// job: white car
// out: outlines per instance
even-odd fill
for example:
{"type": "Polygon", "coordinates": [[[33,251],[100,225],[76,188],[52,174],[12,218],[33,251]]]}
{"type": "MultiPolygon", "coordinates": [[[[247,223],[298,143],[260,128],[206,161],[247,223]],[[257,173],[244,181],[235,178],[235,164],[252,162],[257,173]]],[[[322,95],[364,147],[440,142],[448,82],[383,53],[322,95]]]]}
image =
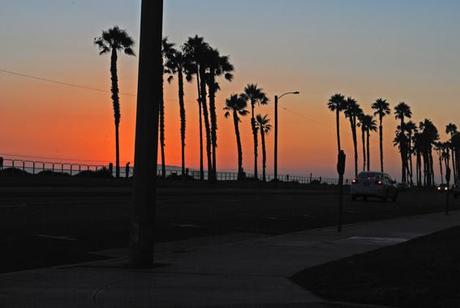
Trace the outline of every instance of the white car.
{"type": "Polygon", "coordinates": [[[351,194],[352,200],[356,200],[359,196],[366,200],[368,197],[372,197],[379,198],[385,201],[389,199],[396,201],[398,194],[398,190],[396,186],[396,181],[393,180],[388,174],[380,172],[361,172],[358,177],[352,181],[351,190],[351,194]]]}

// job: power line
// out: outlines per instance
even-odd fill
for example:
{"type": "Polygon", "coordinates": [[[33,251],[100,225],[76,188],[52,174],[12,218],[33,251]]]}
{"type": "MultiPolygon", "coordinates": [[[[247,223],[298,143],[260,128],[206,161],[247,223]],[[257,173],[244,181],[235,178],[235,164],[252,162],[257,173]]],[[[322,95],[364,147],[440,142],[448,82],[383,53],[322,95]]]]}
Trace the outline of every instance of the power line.
{"type": "MultiPolygon", "coordinates": [[[[52,79],[42,77],[29,74],[22,73],[4,69],[0,68],[0,73],[2,73],[19,77],[24,78],[40,81],[69,87],[81,89],[88,90],[101,93],[109,94],[112,92],[104,90],[88,86],[75,84],[63,81],[52,79]]],[[[126,93],[120,93],[120,95],[133,97],[135,96],[134,94],[126,93]]]]}
{"type": "Polygon", "coordinates": [[[297,112],[292,111],[290,110],[285,107],[281,107],[283,110],[288,112],[301,118],[306,120],[311,121],[319,125],[324,125],[312,117],[306,116],[297,112]]]}

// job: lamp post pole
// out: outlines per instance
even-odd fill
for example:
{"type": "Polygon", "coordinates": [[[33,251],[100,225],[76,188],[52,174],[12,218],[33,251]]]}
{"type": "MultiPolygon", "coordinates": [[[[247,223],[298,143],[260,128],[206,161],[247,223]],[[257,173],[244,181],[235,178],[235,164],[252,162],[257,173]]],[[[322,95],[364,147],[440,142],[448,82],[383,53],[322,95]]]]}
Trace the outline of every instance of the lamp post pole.
{"type": "Polygon", "coordinates": [[[293,92],[287,92],[279,96],[277,94],[275,97],[275,120],[274,145],[274,179],[276,183],[278,180],[278,106],[279,100],[283,97],[287,95],[297,95],[301,93],[299,91],[295,91],[293,92]]]}

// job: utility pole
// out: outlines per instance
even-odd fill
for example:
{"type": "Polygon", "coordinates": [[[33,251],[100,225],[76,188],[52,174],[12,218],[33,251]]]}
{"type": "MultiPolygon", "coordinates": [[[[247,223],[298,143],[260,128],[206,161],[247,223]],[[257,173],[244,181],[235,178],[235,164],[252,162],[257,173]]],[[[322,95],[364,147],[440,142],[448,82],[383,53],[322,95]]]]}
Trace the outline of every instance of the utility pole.
{"type": "Polygon", "coordinates": [[[137,268],[153,267],[155,210],[156,200],[156,168],[158,144],[158,121],[159,105],[161,98],[161,81],[162,75],[161,52],[163,13],[163,0],[143,0],[141,6],[141,16],[138,83],[138,89],[136,123],[134,176],[133,189],[133,209],[131,219],[130,250],[130,266],[137,268]]]}

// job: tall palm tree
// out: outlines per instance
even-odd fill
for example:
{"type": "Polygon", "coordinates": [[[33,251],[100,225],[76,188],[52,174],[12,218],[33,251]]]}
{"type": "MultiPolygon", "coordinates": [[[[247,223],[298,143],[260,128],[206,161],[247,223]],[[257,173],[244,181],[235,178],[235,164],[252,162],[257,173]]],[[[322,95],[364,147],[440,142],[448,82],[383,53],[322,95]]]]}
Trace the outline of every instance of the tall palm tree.
{"type": "Polygon", "coordinates": [[[218,50],[210,48],[208,51],[206,59],[207,70],[206,81],[208,87],[209,97],[209,103],[211,126],[212,164],[213,168],[210,173],[210,181],[216,181],[217,179],[217,116],[215,99],[217,92],[220,88],[219,84],[216,79],[221,76],[226,80],[231,82],[233,79],[233,72],[234,68],[230,61],[228,56],[221,56],[218,50]]]}
{"type": "Polygon", "coordinates": [[[365,127],[366,131],[366,141],[367,153],[366,157],[367,165],[367,171],[370,171],[370,133],[373,132],[377,131],[377,125],[375,120],[372,115],[364,115],[363,118],[363,124],[361,124],[365,127]]]}
{"type": "MultiPolygon", "coordinates": [[[[455,135],[458,134],[457,126],[455,124],[451,123],[449,123],[446,127],[446,134],[450,134],[451,144],[452,145],[453,145],[452,140],[455,135]]],[[[457,162],[453,147],[451,147],[452,157],[452,165],[454,177],[454,181],[456,180],[458,175],[457,170],[457,162]]]]}
{"type": "Polygon", "coordinates": [[[260,132],[262,145],[262,179],[265,183],[266,181],[266,147],[265,136],[270,132],[271,128],[270,120],[267,115],[262,116],[260,114],[256,116],[256,122],[257,128],[260,132]]]}
{"type": "Polygon", "coordinates": [[[196,75],[198,104],[199,108],[199,115],[200,159],[200,179],[204,181],[203,152],[203,116],[204,116],[206,136],[207,138],[207,147],[208,171],[212,168],[211,153],[210,130],[208,112],[206,98],[206,87],[204,77],[204,73],[205,69],[202,66],[206,52],[208,51],[210,47],[204,40],[204,38],[196,35],[195,37],[190,37],[183,46],[183,51],[185,55],[189,60],[192,69],[190,73],[196,75]]]}
{"type": "Polygon", "coordinates": [[[257,84],[248,84],[244,90],[243,96],[246,100],[250,102],[251,108],[251,126],[253,135],[254,153],[254,177],[258,180],[258,139],[257,122],[255,113],[255,109],[256,105],[264,105],[268,104],[269,100],[261,87],[260,89],[257,84]]]}
{"type": "Polygon", "coordinates": [[[166,65],[165,63],[166,71],[169,75],[168,82],[171,83],[175,75],[177,75],[178,85],[178,89],[180,116],[181,153],[181,167],[182,175],[186,175],[185,149],[186,131],[186,114],[184,96],[184,79],[191,81],[190,66],[189,60],[181,51],[175,50],[168,54],[166,65]]]}
{"type": "Polygon", "coordinates": [[[406,134],[406,130],[405,125],[401,127],[399,124],[395,133],[396,135],[393,141],[394,146],[397,146],[399,150],[401,156],[402,176],[401,182],[406,183],[406,174],[407,154],[408,150],[407,148],[409,143],[409,139],[407,135],[406,134]]]}
{"type": "Polygon", "coordinates": [[[417,127],[415,123],[411,121],[407,121],[409,122],[405,123],[405,128],[408,135],[408,159],[407,157],[408,174],[409,180],[411,185],[413,185],[413,161],[412,157],[414,153],[413,141],[413,137],[414,135],[417,131],[417,127]]]}
{"type": "Polygon", "coordinates": [[[94,44],[100,49],[100,55],[111,53],[111,62],[110,66],[111,78],[111,89],[114,114],[115,132],[115,138],[116,156],[115,160],[116,170],[116,177],[120,177],[120,164],[119,141],[119,128],[121,116],[118,80],[118,68],[117,70],[118,53],[123,52],[127,55],[133,56],[135,55],[133,50],[134,42],[125,30],[120,29],[116,26],[106,31],[103,31],[101,36],[94,39],[94,44]]]}
{"type": "MultiPolygon", "coordinates": [[[[405,124],[405,118],[412,118],[412,112],[410,106],[404,102],[400,102],[399,104],[395,106],[394,110],[395,118],[401,120],[400,124],[401,134],[405,135],[406,131],[405,124]]],[[[409,144],[400,144],[399,147],[401,153],[402,173],[402,182],[405,183],[407,182],[407,177],[408,165],[407,167],[409,144]]],[[[401,138],[404,136],[400,136],[400,138],[396,137],[401,141],[409,142],[410,139],[406,138],[401,138]]]]}
{"type": "MultiPolygon", "coordinates": [[[[160,102],[159,115],[159,133],[161,156],[161,162],[162,178],[166,178],[166,169],[165,146],[165,115],[164,92],[164,81],[162,78],[162,86],[161,90],[162,94],[162,98],[160,102]]],[[[175,51],[174,44],[169,42],[167,38],[163,38],[162,43],[162,66],[163,74],[168,73],[168,69],[164,65],[175,51]]]]}
{"type": "Polygon", "coordinates": [[[362,112],[358,118],[358,127],[362,128],[361,129],[361,135],[363,162],[362,169],[363,173],[366,169],[367,158],[366,155],[366,137],[365,139],[367,129],[365,123],[365,116],[367,116],[363,113],[362,112]]]}
{"type": "Polygon", "coordinates": [[[372,105],[372,109],[374,109],[375,110],[374,115],[378,116],[379,120],[379,132],[380,154],[380,162],[381,172],[384,172],[384,167],[383,146],[383,119],[385,116],[390,114],[390,109],[389,104],[386,99],[380,98],[379,97],[372,105]]]}
{"type": "Polygon", "coordinates": [[[250,113],[246,110],[247,106],[247,101],[240,95],[232,95],[226,100],[224,109],[226,118],[230,117],[231,114],[233,118],[236,140],[237,144],[238,166],[238,180],[244,179],[243,158],[241,139],[239,128],[239,124],[241,121],[240,116],[245,116],[250,113]]]}
{"type": "Polygon", "coordinates": [[[349,119],[351,128],[354,150],[355,173],[355,177],[358,177],[358,154],[357,135],[357,131],[358,119],[363,112],[356,100],[350,97],[348,97],[345,102],[344,109],[345,116],[349,119]]]}
{"type": "Polygon", "coordinates": [[[434,185],[434,168],[432,150],[434,143],[439,140],[439,136],[438,131],[434,124],[429,119],[425,119],[419,126],[420,130],[422,146],[422,155],[424,163],[424,183],[428,186],[434,185]]]}
{"type": "Polygon", "coordinates": [[[345,98],[344,95],[340,94],[335,94],[329,99],[328,104],[328,108],[332,111],[336,113],[336,126],[337,136],[338,152],[342,151],[341,150],[340,129],[340,114],[344,109],[345,102],[345,98]]]}

